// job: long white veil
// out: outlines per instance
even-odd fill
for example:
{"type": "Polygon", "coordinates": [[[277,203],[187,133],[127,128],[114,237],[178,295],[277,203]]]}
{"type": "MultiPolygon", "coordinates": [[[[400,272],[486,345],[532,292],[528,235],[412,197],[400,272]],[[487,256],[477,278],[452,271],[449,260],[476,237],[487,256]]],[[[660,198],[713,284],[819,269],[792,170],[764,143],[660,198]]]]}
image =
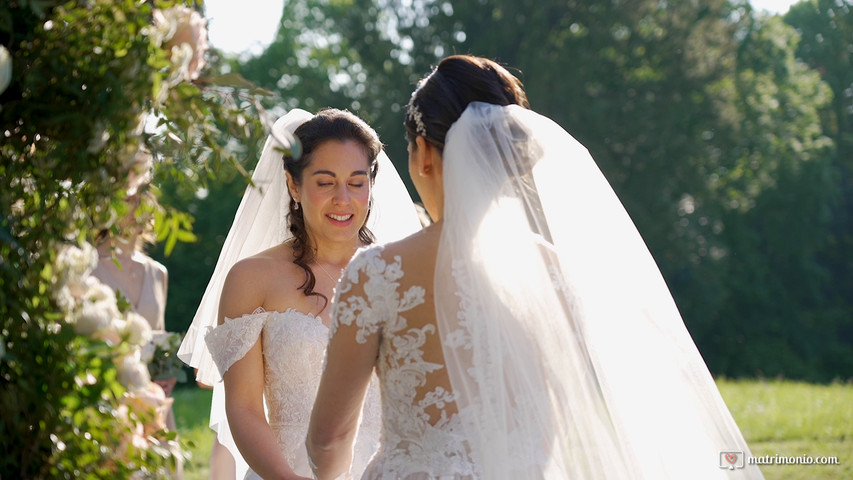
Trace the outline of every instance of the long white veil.
{"type": "Polygon", "coordinates": [[[624,208],[586,149],[553,121],[521,107],[472,103],[449,131],[443,155],[445,210],[435,275],[435,302],[447,367],[475,462],[482,468],[482,479],[558,478],[763,478],[755,465],[731,470],[720,468],[721,452],[741,452],[742,458],[751,454],[686,328],[656,264],[624,208]]]}
{"type": "MultiPolygon", "coordinates": [[[[289,212],[289,200],[282,160],[283,150],[287,148],[297,127],[313,117],[312,113],[299,109],[293,109],[275,122],[252,176],[253,186],[248,187],[242,199],[212,275],[192,323],[179,348],[178,358],[198,370],[196,378],[201,383],[213,386],[214,390],[210,416],[210,427],[217,431],[218,440],[236,456],[238,479],[248,468],[235,446],[226,418],[224,404],[224,387],[221,377],[204,340],[205,333],[217,324],[219,300],[226,275],[237,261],[282,243],[291,236],[286,220],[289,212]]],[[[419,230],[421,226],[414,204],[394,166],[383,151],[379,156],[379,169],[372,191],[372,205],[368,226],[380,244],[395,241],[419,230]]]]}

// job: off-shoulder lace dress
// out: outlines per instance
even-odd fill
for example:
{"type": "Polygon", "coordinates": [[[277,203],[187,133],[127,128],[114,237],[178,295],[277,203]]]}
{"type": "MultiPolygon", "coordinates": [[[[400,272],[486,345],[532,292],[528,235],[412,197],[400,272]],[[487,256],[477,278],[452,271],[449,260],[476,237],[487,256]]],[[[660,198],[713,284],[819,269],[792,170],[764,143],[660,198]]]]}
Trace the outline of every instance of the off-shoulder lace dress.
{"type": "MultiPolygon", "coordinates": [[[[291,309],[284,312],[268,312],[259,307],[254,313],[233,319],[226,318],[225,323],[208,331],[205,340],[222,375],[237,361],[242,359],[262,334],[265,377],[264,396],[270,425],[277,437],[279,446],[287,461],[298,475],[313,476],[308,463],[305,441],[310,416],[320,379],[329,334],[329,330],[318,317],[291,309]]],[[[374,383],[369,390],[355,447],[352,473],[357,479],[377,448],[379,427],[381,423],[378,390],[374,383]]],[[[246,478],[258,478],[251,470],[246,478]]]]}
{"type": "Polygon", "coordinates": [[[342,325],[358,327],[353,341],[365,344],[367,336],[379,333],[381,337],[376,367],[381,391],[383,424],[379,450],[365,471],[363,479],[454,479],[479,478],[478,470],[471,460],[462,430],[460,414],[447,408],[454,396],[443,387],[429,387],[427,379],[428,374],[444,369],[444,365],[424,360],[423,347],[428,339],[437,337],[435,325],[428,324],[421,327],[410,326],[405,318],[406,312],[424,303],[425,289],[414,285],[402,291],[398,280],[404,276],[400,256],[387,263],[381,256],[382,246],[374,246],[361,250],[350,263],[339,286],[332,316],[331,335],[342,325]],[[350,293],[353,283],[361,281],[366,298],[350,293]]]}

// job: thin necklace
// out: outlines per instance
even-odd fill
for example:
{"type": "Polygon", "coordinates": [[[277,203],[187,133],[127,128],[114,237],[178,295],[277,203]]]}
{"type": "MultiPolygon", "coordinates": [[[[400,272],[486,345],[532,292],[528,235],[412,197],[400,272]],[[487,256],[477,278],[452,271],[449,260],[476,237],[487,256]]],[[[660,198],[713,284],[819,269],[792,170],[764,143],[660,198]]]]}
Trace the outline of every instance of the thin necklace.
{"type": "MultiPolygon", "coordinates": [[[[314,262],[330,279],[333,283],[337,283],[337,279],[336,281],[323,266],[315,259],[314,262]]],[[[343,270],[340,271],[343,272],[343,270]]]]}

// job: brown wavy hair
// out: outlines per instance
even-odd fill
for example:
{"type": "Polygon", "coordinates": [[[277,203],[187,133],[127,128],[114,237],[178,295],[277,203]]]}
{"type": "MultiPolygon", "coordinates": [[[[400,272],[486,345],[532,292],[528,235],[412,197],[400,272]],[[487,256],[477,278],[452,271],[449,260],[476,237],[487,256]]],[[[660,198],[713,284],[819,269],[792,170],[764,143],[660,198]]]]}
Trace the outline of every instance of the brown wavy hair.
{"type": "MultiPolygon", "coordinates": [[[[328,108],[320,111],[313,118],[299,126],[294,133],[301,145],[301,156],[295,157],[287,153],[283,157],[283,165],[297,186],[302,184],[304,171],[311,162],[314,151],[321,145],[329,140],[344,141],[352,140],[361,145],[369,161],[369,178],[372,186],[378,172],[378,156],[383,146],[376,132],[361,118],[346,110],[328,108]]],[[[314,291],[316,278],[309,265],[315,259],[316,251],[307,232],[302,209],[297,209],[297,201],[291,197],[289,201],[289,213],[287,219],[289,229],[293,236],[290,242],[295,257],[293,263],[305,271],[305,280],[299,288],[307,296],[318,296],[324,299],[324,309],[330,300],[321,293],[314,291]]],[[[366,245],[375,242],[374,234],[366,227],[372,205],[371,199],[365,221],[358,232],[359,240],[366,245]]]]}

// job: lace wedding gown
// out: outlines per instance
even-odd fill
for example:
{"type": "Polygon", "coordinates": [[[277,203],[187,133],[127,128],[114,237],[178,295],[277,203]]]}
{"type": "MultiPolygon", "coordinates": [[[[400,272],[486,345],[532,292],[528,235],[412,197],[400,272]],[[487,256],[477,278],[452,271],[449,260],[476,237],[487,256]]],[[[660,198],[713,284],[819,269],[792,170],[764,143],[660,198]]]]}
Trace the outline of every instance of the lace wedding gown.
{"type": "MultiPolygon", "coordinates": [[[[291,309],[284,312],[268,312],[259,307],[255,312],[235,319],[226,318],[225,323],[209,330],[205,340],[221,373],[245,356],[261,334],[264,357],[265,381],[264,393],[269,423],[277,438],[279,447],[288,463],[298,475],[311,476],[305,445],[308,424],[322,370],[329,330],[318,317],[291,309]]],[[[374,382],[369,389],[354,450],[352,474],[357,479],[378,446],[378,434],[381,423],[378,390],[374,382]]],[[[245,478],[260,478],[250,471],[245,478]]]]}
{"type": "Polygon", "coordinates": [[[469,455],[459,413],[455,411],[453,396],[445,386],[431,383],[431,373],[441,377],[444,366],[425,357],[424,345],[438,341],[435,325],[409,325],[404,313],[425,303],[425,290],[419,286],[411,286],[401,292],[398,280],[404,276],[400,257],[389,263],[381,257],[383,246],[374,246],[360,251],[348,265],[345,275],[366,274],[363,287],[368,297],[346,296],[350,283],[342,281],[338,286],[342,290],[335,298],[346,298],[346,302],[336,303],[331,327],[332,333],[341,325],[358,326],[355,342],[365,343],[367,335],[382,334],[376,371],[381,389],[383,422],[380,447],[364,474],[363,479],[388,479],[479,478],[479,473],[469,455]]]}
{"type": "MultiPolygon", "coordinates": [[[[423,306],[430,295],[420,286],[406,283],[401,256],[388,259],[381,245],[359,250],[349,264],[339,285],[332,317],[331,336],[345,326],[355,343],[364,344],[374,335],[380,335],[376,367],[382,399],[382,429],[380,446],[364,473],[364,480],[389,480],[466,479],[491,478],[474,458],[469,436],[471,424],[485,427],[471,407],[460,406],[451,386],[440,378],[446,375],[447,365],[435,355],[439,334],[436,325],[429,322],[419,324],[414,310],[423,306]],[[351,291],[354,283],[360,283],[364,293],[360,295],[351,291]]],[[[700,461],[686,463],[664,456],[673,466],[670,472],[664,467],[621,471],[610,465],[598,466],[576,475],[555,466],[544,443],[515,442],[506,454],[506,463],[531,478],[744,478],[762,478],[756,470],[729,471],[718,467],[715,462],[720,449],[706,444],[702,439],[710,432],[716,432],[714,425],[698,425],[689,435],[661,440],[660,443],[685,441],[690,454],[703,455],[700,461]]],[[[477,300],[460,290],[460,320],[483,321],[477,300]]],[[[610,451],[589,451],[607,460],[609,454],[618,455],[627,445],[613,445],[610,451]]],[[[449,334],[442,341],[463,346],[465,338],[449,334]]],[[[662,430],[670,419],[660,416],[662,430]]],[[[659,440],[653,431],[644,438],[659,440]]],[[[515,438],[515,432],[510,431],[508,438],[515,438]]],[[[615,409],[625,407],[614,402],[615,409]]]]}

